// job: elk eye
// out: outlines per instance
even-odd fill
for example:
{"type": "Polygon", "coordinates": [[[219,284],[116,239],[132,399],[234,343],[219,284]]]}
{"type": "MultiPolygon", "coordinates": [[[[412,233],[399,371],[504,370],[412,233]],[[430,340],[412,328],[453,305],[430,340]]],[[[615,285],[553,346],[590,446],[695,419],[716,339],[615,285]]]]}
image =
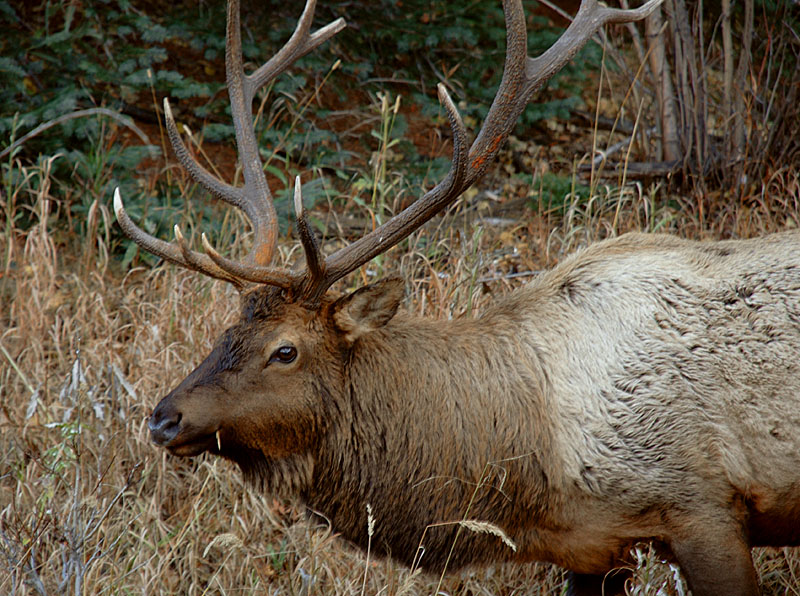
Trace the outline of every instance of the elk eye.
{"type": "Polygon", "coordinates": [[[297,351],[295,347],[291,346],[283,346],[276,349],[270,357],[269,359],[269,363],[275,362],[290,363],[296,359],[297,355],[297,351]]]}

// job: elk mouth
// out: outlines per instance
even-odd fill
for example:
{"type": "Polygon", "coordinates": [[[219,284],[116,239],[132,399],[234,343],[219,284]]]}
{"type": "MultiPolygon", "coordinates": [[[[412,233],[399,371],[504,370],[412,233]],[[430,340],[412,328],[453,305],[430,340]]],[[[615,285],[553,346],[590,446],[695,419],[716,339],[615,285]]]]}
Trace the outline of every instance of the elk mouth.
{"type": "MultiPolygon", "coordinates": [[[[219,452],[217,448],[218,443],[216,433],[204,435],[197,437],[191,437],[180,442],[173,441],[169,444],[163,445],[171,454],[181,457],[194,457],[206,451],[219,452]]],[[[159,444],[155,439],[154,443],[159,444]]]]}

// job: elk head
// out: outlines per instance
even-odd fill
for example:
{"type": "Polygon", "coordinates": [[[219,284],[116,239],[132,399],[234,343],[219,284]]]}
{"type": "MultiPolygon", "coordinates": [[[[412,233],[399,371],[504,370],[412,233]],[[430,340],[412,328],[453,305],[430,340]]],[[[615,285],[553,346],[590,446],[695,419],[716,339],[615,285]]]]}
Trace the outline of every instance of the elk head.
{"type": "Polygon", "coordinates": [[[174,244],[159,240],[137,227],[125,212],[118,189],[113,200],[116,214],[123,231],[144,249],[173,263],[234,284],[242,294],[241,320],[221,335],[210,355],[154,408],[149,424],[153,441],[179,456],[193,456],[208,450],[236,460],[244,470],[258,473],[276,462],[301,461],[336,418],[347,390],[345,372],[349,353],[361,337],[385,326],[393,317],[402,298],[402,281],[388,278],[343,297],[328,290],[335,282],[398,243],[455,200],[482,175],[499,150],[528,101],[604,24],[639,20],[650,14],[662,0],[651,0],[637,10],[610,9],[592,0],[584,0],[574,21],[558,41],[539,58],[527,57],[527,34],[521,0],[504,0],[507,46],[503,77],[485,122],[470,147],[465,126],[443,84],[438,87],[439,97],[449,116],[454,145],[451,169],[444,179],[405,210],[365,236],[327,257],[322,254],[304,210],[299,176],[294,185],[295,224],[305,253],[305,270],[282,269],[271,265],[279,234],[275,211],[259,157],[253,125],[252,102],[256,91],[287,69],[292,63],[346,27],[341,18],[311,33],[315,0],[308,0],[294,34],[280,51],[251,74],[244,74],[241,50],[238,0],[229,0],[227,16],[226,71],[236,139],[245,185],[237,188],[217,179],[193,158],[181,139],[166,98],[164,107],[168,136],[179,161],[199,184],[219,198],[243,210],[254,228],[254,247],[242,262],[230,260],[214,249],[203,234],[204,253],[193,251],[176,225],[174,244]]]}

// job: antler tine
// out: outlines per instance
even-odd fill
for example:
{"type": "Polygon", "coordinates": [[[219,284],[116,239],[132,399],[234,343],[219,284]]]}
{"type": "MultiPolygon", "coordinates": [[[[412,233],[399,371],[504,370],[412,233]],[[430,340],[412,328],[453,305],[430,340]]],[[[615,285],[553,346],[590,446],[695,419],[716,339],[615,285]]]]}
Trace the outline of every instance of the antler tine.
{"type": "Polygon", "coordinates": [[[599,29],[606,24],[629,22],[643,19],[654,11],[664,0],[651,0],[637,9],[624,10],[608,8],[594,0],[583,0],[573,21],[557,41],[540,56],[532,58],[527,55],[527,33],[521,3],[517,0],[504,0],[508,35],[508,47],[504,74],[495,98],[484,123],[470,150],[471,166],[467,185],[470,185],[482,175],[511,131],[522,112],[533,97],[555,74],[561,70],[599,29]]]}
{"type": "Polygon", "coordinates": [[[468,168],[467,133],[464,123],[444,85],[438,84],[439,98],[447,111],[453,136],[453,154],[450,171],[442,181],[422,197],[399,214],[353,243],[328,257],[320,267],[321,273],[318,277],[312,276],[304,290],[306,303],[314,305],[330,286],[343,276],[395,245],[428,220],[462,192],[468,168]]]}
{"type": "Polygon", "coordinates": [[[638,8],[625,10],[610,8],[594,0],[582,0],[579,10],[569,27],[564,33],[545,53],[535,58],[528,57],[525,72],[526,84],[524,95],[532,95],[544,86],[550,78],[575,56],[598,29],[607,24],[624,23],[641,20],[653,13],[663,0],[650,0],[638,8]]]}
{"type": "Polygon", "coordinates": [[[461,120],[453,105],[439,93],[450,115],[454,136],[454,154],[452,167],[446,178],[409,207],[373,231],[327,258],[323,266],[324,275],[318,284],[308,290],[308,301],[314,303],[331,284],[404,239],[454,200],[483,174],[512,130],[516,121],[534,94],[559,70],[563,67],[600,27],[607,23],[627,22],[644,19],[664,0],[651,0],[638,9],[629,10],[611,9],[600,5],[594,0],[583,0],[575,19],[558,41],[540,57],[530,58],[527,53],[527,31],[521,0],[503,0],[507,33],[507,48],[503,76],[494,100],[481,129],[472,145],[466,158],[460,152],[458,140],[466,133],[457,132],[458,125],[452,123],[461,120]]]}
{"type": "Polygon", "coordinates": [[[137,226],[125,211],[119,188],[116,188],[114,194],[114,208],[117,219],[125,234],[143,249],[159,257],[189,269],[195,270],[216,279],[224,280],[233,284],[238,288],[242,288],[242,281],[233,276],[216,265],[208,256],[188,250],[179,229],[176,233],[180,246],[161,240],[149,234],[137,226]]]}
{"type": "Polygon", "coordinates": [[[305,252],[307,269],[310,276],[309,282],[312,286],[319,282],[324,276],[324,259],[309,222],[307,210],[303,207],[301,180],[299,174],[295,180],[294,203],[296,218],[296,227],[305,252]]]}
{"type": "Polygon", "coordinates": [[[315,10],[316,0],[308,0],[293,34],[283,47],[268,61],[247,77],[248,83],[251,87],[251,94],[278,76],[299,59],[335,35],[347,26],[344,18],[339,18],[312,34],[309,34],[315,10]]]}
{"type": "Polygon", "coordinates": [[[238,289],[242,289],[244,285],[241,280],[231,275],[215,264],[207,255],[191,250],[178,225],[176,223],[173,228],[175,240],[186,264],[190,268],[210,275],[210,270],[220,275],[224,275],[224,279],[236,285],[238,289]]]}
{"type": "Polygon", "coordinates": [[[201,233],[201,241],[208,257],[220,268],[231,275],[250,282],[276,286],[289,291],[302,283],[302,274],[283,268],[263,266],[255,267],[239,262],[228,259],[217,252],[210,243],[204,233],[201,233]]]}
{"type": "Polygon", "coordinates": [[[200,164],[192,155],[184,143],[178,130],[168,98],[164,97],[163,104],[167,134],[174,152],[179,162],[196,182],[209,191],[215,196],[237,207],[244,209],[244,194],[243,189],[232,186],[218,179],[200,164]]]}

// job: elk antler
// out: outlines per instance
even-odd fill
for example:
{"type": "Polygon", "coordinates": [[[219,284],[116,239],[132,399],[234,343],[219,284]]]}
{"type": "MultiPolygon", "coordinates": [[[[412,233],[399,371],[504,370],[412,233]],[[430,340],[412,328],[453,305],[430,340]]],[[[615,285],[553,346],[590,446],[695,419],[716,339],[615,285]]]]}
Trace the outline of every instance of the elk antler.
{"type": "Polygon", "coordinates": [[[347,25],[341,17],[315,32],[310,34],[316,0],[308,0],[293,35],[276,54],[249,76],[245,74],[241,49],[239,0],[230,0],[227,10],[226,49],[226,75],[237,146],[244,179],[244,187],[237,188],[217,179],[192,156],[180,137],[168,100],[164,100],[165,119],[169,139],[179,161],[195,181],[215,196],[244,211],[254,228],[254,244],[243,263],[235,262],[221,256],[203,241],[207,254],[192,251],[176,226],[175,231],[176,243],[168,243],[153,237],[135,225],[125,211],[119,190],[115,190],[114,207],[118,220],[124,232],[145,250],[180,265],[235,284],[240,290],[246,281],[268,284],[288,289],[298,286],[302,279],[301,273],[270,266],[277,244],[278,227],[275,210],[259,156],[252,115],[252,102],[257,91],[279,75],[300,58],[332,37],[347,25]]]}
{"type": "Polygon", "coordinates": [[[453,155],[451,169],[442,181],[407,208],[371,232],[326,258],[321,253],[302,207],[302,196],[299,176],[295,185],[296,224],[306,256],[306,271],[298,272],[269,266],[278,239],[274,209],[258,155],[250,105],[256,90],[282,72],[297,59],[322,43],[344,27],[344,21],[340,19],[309,35],[315,0],[308,0],[295,32],[285,46],[271,59],[251,75],[244,76],[240,45],[238,0],[229,1],[226,54],[227,77],[238,147],[245,180],[244,188],[235,188],[216,179],[191,157],[180,139],[167,103],[165,107],[169,136],[179,160],[196,181],[220,198],[244,210],[255,228],[255,243],[244,264],[231,261],[214,250],[203,235],[204,254],[192,252],[176,227],[177,246],[156,239],[136,227],[124,212],[118,191],[115,195],[115,209],[124,231],[146,250],[174,262],[241,286],[245,281],[284,287],[309,305],[315,305],[330,286],[344,276],[398,243],[451,203],[483,174],[512,130],[517,119],[536,92],[577,53],[595,32],[605,24],[636,21],[647,17],[664,0],[650,0],[638,9],[625,10],[608,8],[594,0],[583,0],[575,18],[563,35],[541,56],[534,58],[527,56],[527,32],[521,0],[504,0],[507,41],[506,59],[501,83],[482,127],[467,151],[467,132],[458,111],[442,85],[438,87],[440,100],[447,111],[453,134],[453,155]]]}
{"type": "Polygon", "coordinates": [[[454,149],[453,164],[447,177],[406,209],[365,236],[334,253],[325,260],[321,273],[306,285],[305,294],[309,302],[314,302],[337,280],[403,240],[454,200],[483,174],[512,130],[515,122],[535,93],[576,54],[603,24],[628,22],[642,19],[652,13],[663,0],[650,0],[638,9],[626,10],[608,8],[593,0],[583,0],[575,19],[554,45],[538,58],[532,58],[527,55],[527,32],[521,0],[503,0],[507,34],[507,47],[503,76],[494,100],[481,129],[465,157],[461,154],[465,136],[461,119],[443,87],[439,85],[439,95],[448,111],[454,135],[454,149]]]}

